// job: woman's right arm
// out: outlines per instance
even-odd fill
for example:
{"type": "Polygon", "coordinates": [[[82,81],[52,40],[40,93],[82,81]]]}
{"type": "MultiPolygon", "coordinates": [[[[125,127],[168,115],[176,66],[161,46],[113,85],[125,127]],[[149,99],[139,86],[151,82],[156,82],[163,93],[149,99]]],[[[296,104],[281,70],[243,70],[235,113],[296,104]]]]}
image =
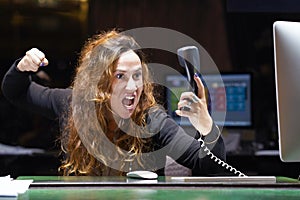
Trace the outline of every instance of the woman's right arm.
{"type": "Polygon", "coordinates": [[[66,101],[71,94],[71,90],[67,89],[51,89],[47,87],[42,86],[32,81],[31,80],[31,75],[38,71],[39,67],[48,65],[48,61],[43,53],[37,49],[34,48],[28,51],[27,51],[25,56],[21,59],[17,59],[5,75],[2,82],[2,90],[3,94],[9,101],[15,105],[24,109],[38,113],[43,115],[48,118],[55,119],[62,112],[68,102],[66,101]]]}

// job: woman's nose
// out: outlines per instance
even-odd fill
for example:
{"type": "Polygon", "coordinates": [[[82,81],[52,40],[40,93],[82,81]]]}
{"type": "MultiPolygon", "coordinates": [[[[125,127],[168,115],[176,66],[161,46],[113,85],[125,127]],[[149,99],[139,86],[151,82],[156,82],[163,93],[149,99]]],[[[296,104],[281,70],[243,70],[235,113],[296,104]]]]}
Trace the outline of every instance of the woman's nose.
{"type": "Polygon", "coordinates": [[[136,90],[137,88],[136,82],[134,81],[132,77],[130,77],[128,81],[126,86],[126,90],[136,90]]]}

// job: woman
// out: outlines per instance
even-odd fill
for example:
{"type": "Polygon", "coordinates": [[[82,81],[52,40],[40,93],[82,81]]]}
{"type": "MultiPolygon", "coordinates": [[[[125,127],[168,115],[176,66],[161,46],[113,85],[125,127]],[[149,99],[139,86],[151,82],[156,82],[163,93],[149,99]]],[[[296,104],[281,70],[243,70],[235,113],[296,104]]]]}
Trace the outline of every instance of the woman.
{"type": "Polygon", "coordinates": [[[48,65],[48,60],[40,50],[34,48],[26,52],[25,56],[15,62],[4,77],[2,85],[3,94],[15,105],[43,114],[52,119],[58,118],[62,129],[61,143],[62,149],[65,153],[65,159],[60,168],[65,175],[124,175],[127,171],[142,169],[155,171],[160,175],[164,175],[164,166],[167,154],[179,163],[193,170],[194,174],[205,174],[218,172],[218,165],[208,157],[200,146],[200,142],[196,138],[203,137],[204,141],[214,154],[222,159],[225,159],[224,144],[220,132],[213,122],[208,112],[203,86],[199,77],[195,76],[195,80],[199,89],[198,96],[190,92],[186,92],[181,95],[176,113],[181,116],[188,117],[197,132],[194,138],[186,134],[159,106],[155,100],[147,66],[142,55],[139,46],[133,38],[114,31],[110,31],[96,36],[88,40],[81,52],[75,78],[71,88],[63,89],[49,89],[31,81],[30,75],[41,67],[48,65]],[[187,106],[191,107],[189,111],[182,108],[187,106]]]}

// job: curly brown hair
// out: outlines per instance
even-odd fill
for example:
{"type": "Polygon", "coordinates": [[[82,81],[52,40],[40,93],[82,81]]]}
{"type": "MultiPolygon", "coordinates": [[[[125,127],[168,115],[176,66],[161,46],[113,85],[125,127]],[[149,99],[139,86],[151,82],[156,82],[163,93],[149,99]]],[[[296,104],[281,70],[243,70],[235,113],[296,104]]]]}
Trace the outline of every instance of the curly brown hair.
{"type": "Polygon", "coordinates": [[[81,51],[75,77],[72,86],[73,90],[72,95],[72,102],[64,132],[68,138],[61,140],[62,149],[66,154],[65,158],[60,168],[64,175],[105,175],[108,168],[113,168],[118,170],[121,176],[126,170],[126,161],[136,160],[139,165],[143,167],[143,163],[141,153],[150,149],[149,143],[150,137],[138,137],[144,134],[148,134],[145,128],[147,112],[151,108],[155,107],[157,104],[153,94],[153,86],[151,82],[150,74],[140,47],[132,37],[121,33],[113,29],[112,31],[101,33],[88,40],[81,51]],[[110,107],[109,100],[111,96],[113,73],[116,67],[116,64],[121,54],[132,49],[140,58],[142,64],[143,90],[138,104],[130,120],[115,119],[115,121],[108,117],[112,115],[112,111],[110,107]],[[116,123],[119,127],[113,131],[115,135],[114,139],[108,139],[108,134],[112,132],[109,128],[110,123],[116,123]],[[121,165],[111,167],[116,161],[120,161],[121,165]],[[110,151],[112,143],[115,151],[110,151]],[[120,127],[120,124],[126,124],[126,126],[120,127]]]}

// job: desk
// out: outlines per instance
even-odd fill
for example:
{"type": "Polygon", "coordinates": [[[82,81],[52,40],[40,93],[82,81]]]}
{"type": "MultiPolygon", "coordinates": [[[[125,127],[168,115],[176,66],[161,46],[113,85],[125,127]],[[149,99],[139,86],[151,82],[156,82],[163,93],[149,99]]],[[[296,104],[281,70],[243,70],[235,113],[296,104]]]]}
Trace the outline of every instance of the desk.
{"type": "Polygon", "coordinates": [[[219,182],[215,183],[209,182],[198,182],[172,181],[172,177],[161,177],[157,180],[144,180],[128,179],[125,177],[64,177],[37,176],[33,177],[19,177],[18,180],[33,179],[34,181],[27,192],[18,196],[18,199],[53,199],[57,200],[62,199],[79,200],[88,199],[128,199],[132,200],[139,199],[173,199],[171,200],[182,199],[186,200],[195,199],[203,199],[207,200],[214,199],[230,200],[235,199],[268,199],[272,200],[281,199],[299,199],[300,195],[300,183],[295,180],[282,178],[278,177],[276,183],[249,183],[219,182]]]}

